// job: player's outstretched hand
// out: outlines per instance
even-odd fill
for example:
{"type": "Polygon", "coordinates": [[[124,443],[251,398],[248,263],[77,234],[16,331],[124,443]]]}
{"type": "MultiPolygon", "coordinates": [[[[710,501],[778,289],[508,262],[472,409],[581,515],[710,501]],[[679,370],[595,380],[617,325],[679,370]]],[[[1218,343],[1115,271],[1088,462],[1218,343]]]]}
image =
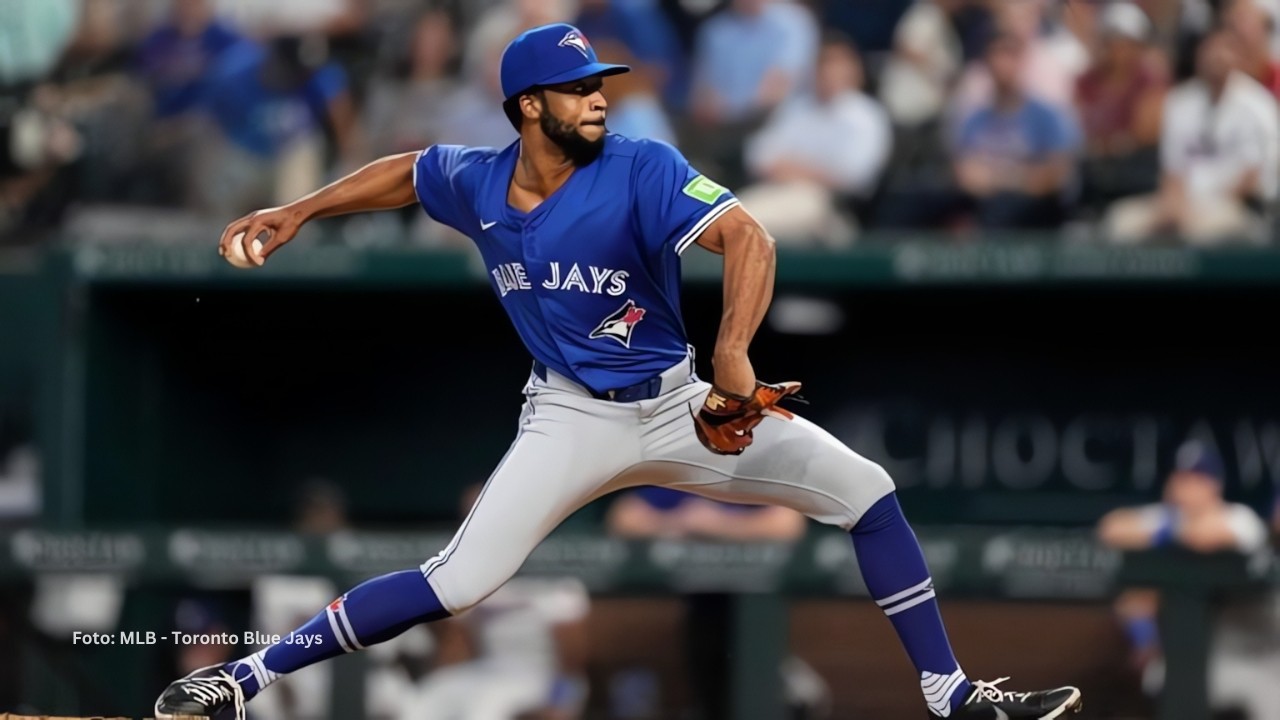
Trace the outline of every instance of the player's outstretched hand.
{"type": "Polygon", "coordinates": [[[288,206],[255,211],[230,223],[223,232],[219,246],[219,254],[230,259],[240,253],[233,253],[232,242],[240,242],[243,253],[242,257],[247,257],[254,265],[261,266],[270,255],[294,237],[303,223],[301,213],[288,206]],[[262,248],[256,252],[253,246],[254,240],[262,238],[262,248]]]}
{"type": "Polygon", "coordinates": [[[696,414],[692,413],[697,437],[706,448],[715,453],[725,455],[740,455],[753,441],[753,429],[767,416],[790,421],[795,416],[790,412],[776,405],[779,401],[798,392],[802,383],[793,381],[771,384],[757,381],[755,389],[751,395],[745,397],[728,393],[713,385],[702,406],[696,414]]]}

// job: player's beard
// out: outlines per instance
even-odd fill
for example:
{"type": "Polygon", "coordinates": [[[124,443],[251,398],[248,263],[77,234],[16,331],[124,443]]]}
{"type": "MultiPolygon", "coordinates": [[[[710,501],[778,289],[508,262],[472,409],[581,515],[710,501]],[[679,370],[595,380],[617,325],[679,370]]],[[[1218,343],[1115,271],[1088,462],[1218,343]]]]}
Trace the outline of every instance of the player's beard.
{"type": "Polygon", "coordinates": [[[606,135],[602,133],[599,139],[592,141],[584,137],[575,126],[568,124],[556,117],[544,107],[539,117],[541,130],[564,154],[575,166],[582,167],[594,161],[603,148],[606,135]]]}

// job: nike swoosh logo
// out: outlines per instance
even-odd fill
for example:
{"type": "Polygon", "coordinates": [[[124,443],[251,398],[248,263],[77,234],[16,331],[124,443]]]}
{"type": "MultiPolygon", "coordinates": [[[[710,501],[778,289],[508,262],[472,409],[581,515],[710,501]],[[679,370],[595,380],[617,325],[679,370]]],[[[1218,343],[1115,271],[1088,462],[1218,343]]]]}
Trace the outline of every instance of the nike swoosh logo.
{"type": "Polygon", "coordinates": [[[1010,716],[1006,712],[996,706],[994,709],[996,714],[996,720],[1010,720],[1010,716]]]}
{"type": "Polygon", "coordinates": [[[480,224],[482,230],[487,230],[491,227],[495,225],[497,221],[493,221],[486,223],[482,220],[480,224]]]}

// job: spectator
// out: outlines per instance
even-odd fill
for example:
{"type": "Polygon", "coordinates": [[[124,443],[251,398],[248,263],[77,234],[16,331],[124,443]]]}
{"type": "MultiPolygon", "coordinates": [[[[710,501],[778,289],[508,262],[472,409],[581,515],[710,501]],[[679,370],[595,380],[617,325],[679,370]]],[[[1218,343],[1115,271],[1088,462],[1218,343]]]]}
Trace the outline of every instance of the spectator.
{"type": "Polygon", "coordinates": [[[326,59],[324,38],[317,37],[280,36],[265,45],[243,42],[225,52],[210,74],[202,108],[213,129],[200,145],[201,156],[193,168],[195,203],[200,210],[219,217],[234,217],[254,207],[272,206],[302,195],[319,184],[325,174],[330,137],[343,167],[351,168],[362,155],[356,143],[354,104],[347,89],[347,75],[341,66],[326,59]]]}
{"type": "Polygon", "coordinates": [[[473,31],[469,37],[483,44],[467,46],[468,60],[464,62],[462,82],[457,91],[450,99],[441,122],[441,142],[483,147],[504,147],[519,138],[505,114],[494,111],[502,104],[504,97],[501,86],[501,58],[506,46],[519,31],[509,34],[495,31],[473,31]]]}
{"type": "Polygon", "coordinates": [[[1264,86],[1274,96],[1280,97],[1280,62],[1275,59],[1272,42],[1276,32],[1277,14],[1280,10],[1271,0],[1227,0],[1223,5],[1220,15],[1222,25],[1231,36],[1241,55],[1241,70],[1264,86]]]}
{"type": "Polygon", "coordinates": [[[1085,140],[1086,157],[1082,167],[1085,201],[1100,208],[1121,197],[1154,190],[1158,174],[1158,149],[1161,109],[1167,89],[1169,72],[1156,52],[1148,44],[1152,31],[1150,20],[1136,4],[1125,2],[1106,5],[1100,17],[1101,47],[1096,61],[1080,79],[1076,88],[1076,103],[1085,140]]]}
{"type": "Polygon", "coordinates": [[[152,94],[156,118],[168,118],[189,112],[199,103],[203,84],[212,66],[226,50],[244,39],[228,25],[214,17],[212,0],[176,0],[167,20],[146,36],[135,50],[134,62],[137,72],[152,94]]]}
{"type": "Polygon", "coordinates": [[[746,146],[746,166],[757,184],[739,192],[743,204],[782,242],[816,240],[830,247],[849,243],[855,223],[847,211],[851,201],[866,201],[873,194],[888,159],[893,141],[889,116],[877,101],[863,93],[863,67],[857,48],[844,36],[833,32],[824,38],[820,53],[814,93],[784,103],[759,132],[750,138],[746,146]]]}
{"type": "MultiPolygon", "coordinates": [[[[1102,518],[1097,529],[1100,540],[1110,547],[1132,551],[1177,546],[1199,553],[1235,552],[1255,556],[1267,550],[1267,528],[1260,515],[1245,505],[1224,500],[1225,469],[1220,455],[1199,441],[1188,441],[1178,449],[1173,470],[1165,484],[1162,502],[1112,511],[1102,518]]],[[[1272,681],[1280,672],[1280,629],[1268,598],[1261,603],[1251,599],[1228,603],[1216,621],[1210,667],[1210,696],[1214,709],[1245,708],[1249,718],[1269,718],[1280,703],[1280,688],[1272,681]]],[[[1142,589],[1124,592],[1114,605],[1132,645],[1134,664],[1143,671],[1145,691],[1155,695],[1163,685],[1163,665],[1157,619],[1160,598],[1154,591],[1142,589]]]]}
{"type": "Polygon", "coordinates": [[[674,131],[658,94],[651,72],[651,66],[642,63],[622,44],[614,40],[593,41],[593,45],[601,62],[628,65],[633,71],[608,78],[605,91],[608,99],[607,124],[609,131],[628,137],[655,139],[674,145],[677,141],[674,131]]]}
{"type": "Polygon", "coordinates": [[[0,109],[0,244],[19,243],[25,244],[40,240],[62,220],[66,207],[72,200],[71,174],[76,163],[83,158],[85,139],[55,103],[42,102],[38,91],[30,100],[15,107],[0,109]]]}
{"type": "Polygon", "coordinates": [[[584,0],[574,25],[595,44],[598,52],[602,43],[612,40],[621,43],[634,58],[633,67],[644,64],[664,106],[675,111],[683,110],[689,92],[687,56],[674,27],[655,2],[627,0],[584,0]]]}
{"type": "Polygon", "coordinates": [[[879,94],[896,126],[911,128],[919,127],[937,118],[945,106],[948,91],[962,61],[962,46],[952,20],[952,14],[961,4],[961,0],[918,0],[904,15],[895,30],[892,50],[880,78],[879,94]]]}
{"type": "Polygon", "coordinates": [[[239,33],[215,17],[211,0],[177,0],[163,22],[143,38],[133,52],[133,69],[147,90],[151,103],[151,125],[127,182],[133,198],[143,203],[170,206],[182,204],[187,173],[204,134],[195,119],[206,90],[205,84],[213,67],[225,52],[244,40],[239,33]]]}
{"type": "Polygon", "coordinates": [[[1140,550],[1176,545],[1198,552],[1209,553],[1230,550],[1248,554],[1262,550],[1266,543],[1266,527],[1257,513],[1246,505],[1226,501],[1224,497],[1225,469],[1222,457],[1204,443],[1192,440],[1180,445],[1175,456],[1173,469],[1166,482],[1161,502],[1138,507],[1114,510],[1103,517],[1099,524],[1098,533],[1102,542],[1112,547],[1128,550],[1140,550]]]}
{"type": "Polygon", "coordinates": [[[984,228],[1054,228],[1064,222],[1075,157],[1078,149],[1078,131],[1070,117],[1059,108],[1023,93],[1021,72],[1026,51],[1026,42],[1019,36],[1003,33],[993,39],[987,50],[987,65],[995,87],[994,100],[974,113],[961,125],[954,153],[954,170],[961,191],[975,207],[979,225],[984,228]]]}
{"type": "Polygon", "coordinates": [[[805,6],[784,0],[734,0],[729,8],[703,23],[698,35],[690,106],[696,120],[704,125],[719,126],[757,119],[806,88],[806,81],[812,77],[818,43],[816,22],[805,6]]]}
{"type": "Polygon", "coordinates": [[[691,122],[682,134],[682,146],[704,173],[735,190],[747,181],[741,149],[747,135],[757,129],[777,105],[809,89],[817,53],[818,25],[808,8],[792,0],[733,0],[727,8],[702,22],[697,33],[688,106],[691,122]]]}
{"type": "Polygon", "coordinates": [[[1197,49],[1197,76],[1178,85],[1163,103],[1160,148],[1161,181],[1155,194],[1120,200],[1110,208],[1105,219],[1105,234],[1115,242],[1136,243],[1163,233],[1173,233],[1193,244],[1210,245],[1236,239],[1266,242],[1267,206],[1275,200],[1280,173],[1280,117],[1275,100],[1266,88],[1239,70],[1241,59],[1231,34],[1220,30],[1208,35],[1197,49]]]}
{"type": "Polygon", "coordinates": [[[577,12],[577,0],[502,0],[486,9],[473,24],[465,26],[470,28],[464,44],[463,73],[468,79],[481,77],[489,72],[489,66],[494,62],[492,55],[496,52],[499,56],[505,45],[526,29],[545,24],[570,21],[577,12]]]}
{"type": "Polygon", "coordinates": [[[416,21],[401,70],[392,78],[374,80],[365,109],[364,128],[368,135],[367,146],[372,158],[424,148],[439,141],[450,96],[456,91],[457,83],[451,74],[451,65],[458,51],[455,29],[448,13],[438,9],[425,12],[416,21]]]}
{"type": "MultiPolygon", "coordinates": [[[[438,665],[399,709],[397,720],[416,720],[427,717],[457,718],[461,720],[492,720],[531,717],[541,720],[574,720],[582,716],[588,692],[586,672],[588,646],[587,623],[590,612],[590,597],[584,585],[575,578],[541,578],[516,576],[467,613],[431,625],[440,637],[440,647],[463,649],[438,665]]],[[[471,485],[463,492],[460,509],[469,512],[480,492],[481,485],[471,485]]]]}
{"type": "Polygon", "coordinates": [[[704,23],[730,6],[732,0],[648,0],[657,4],[672,25],[681,48],[687,58],[695,53],[698,35],[704,23]]]}
{"type": "MultiPolygon", "coordinates": [[[[1089,60],[1088,50],[1080,40],[1050,13],[1048,0],[1020,0],[1016,2],[997,3],[994,38],[999,35],[1011,36],[1019,41],[1023,47],[1017,76],[1018,90],[1063,112],[1072,112],[1077,79],[1086,70],[1089,60]]],[[[948,113],[952,121],[962,120],[977,108],[989,105],[998,89],[989,64],[976,62],[970,64],[959,79],[949,102],[948,113]]]]}

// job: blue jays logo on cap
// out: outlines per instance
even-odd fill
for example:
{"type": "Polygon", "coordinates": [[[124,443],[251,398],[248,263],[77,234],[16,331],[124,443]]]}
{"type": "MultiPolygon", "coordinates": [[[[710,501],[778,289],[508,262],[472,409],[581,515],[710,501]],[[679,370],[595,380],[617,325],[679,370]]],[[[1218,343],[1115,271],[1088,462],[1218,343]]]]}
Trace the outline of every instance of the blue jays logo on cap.
{"type": "Polygon", "coordinates": [[[574,26],[564,23],[556,23],[533,28],[522,33],[509,43],[504,52],[501,64],[501,81],[504,98],[509,99],[538,86],[560,84],[598,75],[605,76],[629,72],[630,66],[599,62],[596,52],[585,35],[574,26]]]}
{"type": "Polygon", "coordinates": [[[584,57],[588,57],[589,41],[576,30],[571,30],[565,34],[558,44],[561,47],[572,47],[578,50],[584,57]]]}

